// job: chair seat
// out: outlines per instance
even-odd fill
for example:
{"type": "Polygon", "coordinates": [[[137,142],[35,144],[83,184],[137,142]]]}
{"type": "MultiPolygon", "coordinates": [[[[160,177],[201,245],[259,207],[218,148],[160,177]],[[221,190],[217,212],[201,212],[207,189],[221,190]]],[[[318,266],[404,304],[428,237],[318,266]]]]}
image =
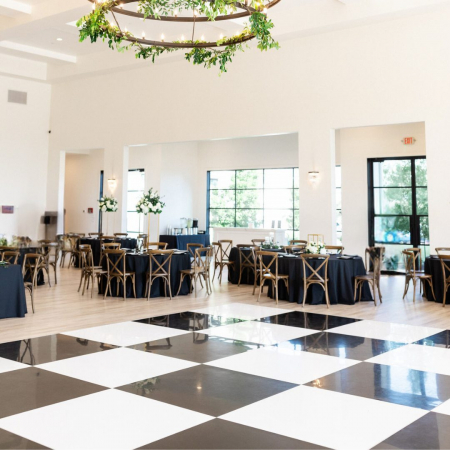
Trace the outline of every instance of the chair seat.
{"type": "Polygon", "coordinates": [[[110,272],[110,276],[115,277],[130,276],[135,275],[135,272],[126,272],[122,274],[117,272],[110,272]]]}
{"type": "MultiPolygon", "coordinates": [[[[269,273],[265,273],[264,272],[263,277],[269,279],[273,279],[277,278],[275,274],[269,273]]],[[[289,277],[289,275],[279,274],[278,277],[278,279],[288,279],[289,277]]]]}
{"type": "Polygon", "coordinates": [[[192,275],[202,273],[206,273],[205,269],[196,267],[198,268],[185,269],[180,271],[180,273],[186,274],[188,275],[192,275]]]}
{"type": "Polygon", "coordinates": [[[354,278],[357,280],[374,281],[373,273],[371,274],[369,273],[365,275],[359,275],[354,278]]]}

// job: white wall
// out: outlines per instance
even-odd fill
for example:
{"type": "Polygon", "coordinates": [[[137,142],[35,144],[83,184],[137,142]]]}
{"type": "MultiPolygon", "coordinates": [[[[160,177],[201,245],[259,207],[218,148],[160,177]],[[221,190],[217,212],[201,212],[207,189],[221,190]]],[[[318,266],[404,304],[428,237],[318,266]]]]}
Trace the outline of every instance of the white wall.
{"type": "MultiPolygon", "coordinates": [[[[285,41],[280,50],[262,54],[254,49],[236,56],[228,73],[218,78],[216,71],[187,65],[184,61],[168,64],[143,64],[141,69],[64,82],[55,85],[52,107],[52,129],[49,169],[57,173],[61,150],[72,148],[105,148],[106,178],[113,170],[122,174],[125,148],[134,144],[179,142],[266,135],[277,133],[298,133],[300,175],[301,233],[322,232],[329,243],[335,235],[334,167],[335,163],[334,129],[402,123],[425,122],[429,176],[431,246],[448,245],[448,224],[450,220],[450,200],[444,196],[449,186],[450,151],[447,137],[450,120],[450,27],[450,7],[439,11],[285,41]],[[307,179],[310,170],[319,170],[321,181],[314,186],[307,179]],[[98,113],[116,111],[119,104],[121,114],[98,113]]],[[[48,191],[48,207],[57,207],[58,176],[54,176],[48,191]]]]}
{"type": "MultiPolygon", "coordinates": [[[[65,178],[65,194],[64,203],[66,212],[65,217],[65,232],[86,233],[98,231],[98,219],[99,215],[98,204],[100,189],[100,172],[103,168],[104,155],[102,150],[94,150],[86,154],[66,153],[65,178]],[[88,214],[88,208],[94,208],[94,214],[88,214]]],[[[106,233],[105,223],[103,229],[106,233]]]]}
{"type": "Polygon", "coordinates": [[[413,124],[405,124],[385,126],[344,129],[337,132],[337,140],[340,153],[340,163],[342,170],[342,200],[343,244],[347,254],[363,254],[365,249],[368,245],[368,209],[367,160],[370,158],[420,156],[426,155],[425,127],[423,123],[415,123],[413,124]],[[414,145],[405,146],[401,141],[404,137],[415,137],[417,141],[414,145]]]}
{"type": "MultiPolygon", "coordinates": [[[[0,234],[13,235],[27,235],[33,240],[44,238],[45,229],[40,220],[46,210],[46,194],[48,161],[49,129],[51,94],[51,85],[15,78],[0,76],[0,168],[1,172],[0,205],[11,205],[15,207],[15,213],[11,215],[0,214],[0,234]],[[28,105],[7,103],[8,90],[26,91],[28,95],[28,105]]],[[[57,211],[57,205],[52,205],[53,211],[57,211]]],[[[58,178],[58,173],[49,175],[58,178]]]]}

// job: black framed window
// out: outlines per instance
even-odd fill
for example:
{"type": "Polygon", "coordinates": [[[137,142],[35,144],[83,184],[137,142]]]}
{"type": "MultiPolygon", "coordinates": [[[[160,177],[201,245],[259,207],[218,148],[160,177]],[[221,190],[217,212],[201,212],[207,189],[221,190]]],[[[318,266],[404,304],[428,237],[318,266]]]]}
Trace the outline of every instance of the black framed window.
{"type": "Polygon", "coordinates": [[[145,188],[145,173],[144,169],[133,169],[128,172],[127,202],[127,232],[131,237],[135,237],[142,232],[144,217],[136,211],[137,202],[142,198],[145,188]]]}
{"type": "Polygon", "coordinates": [[[407,248],[418,247],[422,249],[423,258],[429,254],[428,194],[427,183],[427,162],[424,156],[417,157],[406,157],[375,159],[368,159],[369,207],[369,242],[371,246],[378,244],[386,247],[386,254],[383,268],[388,271],[404,272],[404,263],[402,255],[402,251],[407,248]]]}
{"type": "Polygon", "coordinates": [[[298,168],[285,168],[281,169],[257,169],[209,171],[207,189],[207,228],[220,227],[240,227],[271,228],[274,224],[276,229],[280,220],[281,227],[288,230],[288,239],[297,239],[299,235],[299,173],[298,168]]]}

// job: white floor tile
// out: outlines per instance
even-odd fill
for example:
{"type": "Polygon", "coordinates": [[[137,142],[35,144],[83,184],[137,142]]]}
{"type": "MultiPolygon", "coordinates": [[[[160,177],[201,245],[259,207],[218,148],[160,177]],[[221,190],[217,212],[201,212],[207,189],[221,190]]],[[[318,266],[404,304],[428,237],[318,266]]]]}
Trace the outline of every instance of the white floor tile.
{"type": "Polygon", "coordinates": [[[404,367],[406,368],[435,373],[446,375],[450,375],[450,355],[449,350],[444,348],[419,345],[407,345],[385,353],[370,359],[367,362],[404,367]]]}
{"type": "Polygon", "coordinates": [[[36,366],[36,367],[103,386],[111,388],[122,386],[134,382],[181,370],[198,365],[199,364],[178,359],[126,348],[119,348],[104,352],[96,353],[57,361],[36,366]]]}
{"type": "Polygon", "coordinates": [[[285,341],[317,333],[317,331],[298,327],[294,327],[253,321],[242,322],[199,331],[201,333],[222,337],[235,340],[238,340],[266,345],[271,345],[285,341]]]}
{"type": "Polygon", "coordinates": [[[3,373],[15,370],[22,369],[30,367],[30,366],[14,361],[0,357],[0,373],[3,373]]]}
{"type": "Polygon", "coordinates": [[[38,443],[56,449],[133,449],[206,422],[214,418],[209,416],[139,396],[115,390],[108,390],[102,392],[30,411],[0,420],[0,427],[38,443]]]}
{"type": "Polygon", "coordinates": [[[234,318],[244,320],[254,320],[279,314],[287,313],[293,310],[283,309],[275,307],[269,307],[258,305],[253,305],[237,303],[232,303],[230,304],[222,305],[192,310],[194,312],[213,315],[217,316],[234,318]]]}
{"type": "Polygon", "coordinates": [[[450,400],[447,400],[447,401],[443,403],[433,410],[433,412],[439,413],[447,415],[450,415],[450,400]]]}
{"type": "Polygon", "coordinates": [[[181,330],[135,322],[125,322],[114,324],[77,330],[75,331],[62,333],[69,336],[120,346],[128,346],[160,339],[163,339],[188,333],[188,331],[181,330]]]}
{"type": "Polygon", "coordinates": [[[346,325],[345,325],[328,330],[328,332],[376,339],[387,340],[402,343],[411,343],[440,332],[444,330],[441,329],[428,327],[416,326],[367,320],[361,321],[346,325]]]}
{"type": "Polygon", "coordinates": [[[264,377],[297,384],[303,384],[325,376],[359,363],[359,361],[307,352],[301,352],[275,347],[267,347],[256,350],[254,350],[221,359],[208,363],[207,365],[264,377]]]}
{"type": "Polygon", "coordinates": [[[224,415],[222,419],[335,449],[347,450],[352,449],[362,450],[371,448],[404,427],[423,416],[427,411],[335,392],[304,386],[300,386],[224,415]]]}

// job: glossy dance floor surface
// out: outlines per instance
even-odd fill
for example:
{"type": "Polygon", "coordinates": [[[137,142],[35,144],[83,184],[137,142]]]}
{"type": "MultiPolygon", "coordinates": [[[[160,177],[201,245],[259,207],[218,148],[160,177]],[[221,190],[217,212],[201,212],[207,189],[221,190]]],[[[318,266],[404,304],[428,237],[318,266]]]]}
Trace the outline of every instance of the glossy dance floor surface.
{"type": "Polygon", "coordinates": [[[103,326],[0,345],[0,448],[111,449],[307,449],[324,448],[347,449],[427,449],[450,448],[450,332],[446,330],[289,311],[247,304],[229,304],[162,317],[103,326]]]}

